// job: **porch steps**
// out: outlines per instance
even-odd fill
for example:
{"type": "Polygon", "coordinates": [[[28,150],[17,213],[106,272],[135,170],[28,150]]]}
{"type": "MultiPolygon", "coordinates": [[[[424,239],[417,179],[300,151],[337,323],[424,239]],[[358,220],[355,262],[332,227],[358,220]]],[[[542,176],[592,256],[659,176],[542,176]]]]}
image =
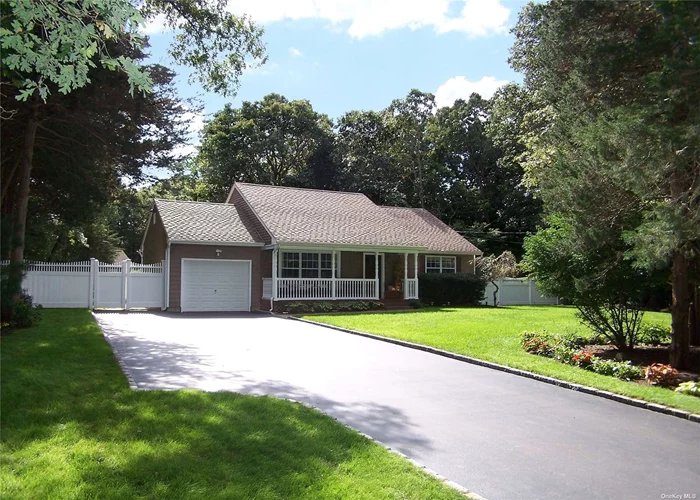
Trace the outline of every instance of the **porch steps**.
{"type": "Polygon", "coordinates": [[[407,300],[395,298],[386,298],[381,301],[384,306],[385,310],[410,310],[411,308],[407,300]]]}

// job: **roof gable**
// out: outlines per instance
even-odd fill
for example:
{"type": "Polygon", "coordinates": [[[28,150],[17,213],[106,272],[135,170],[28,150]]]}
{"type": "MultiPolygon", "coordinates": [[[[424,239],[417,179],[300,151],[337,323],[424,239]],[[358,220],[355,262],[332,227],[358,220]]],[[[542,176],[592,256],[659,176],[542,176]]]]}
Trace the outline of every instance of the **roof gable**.
{"type": "Polygon", "coordinates": [[[181,242],[254,244],[258,243],[249,229],[241,219],[235,206],[230,204],[184,201],[157,199],[154,204],[162,222],[169,240],[181,242]]]}

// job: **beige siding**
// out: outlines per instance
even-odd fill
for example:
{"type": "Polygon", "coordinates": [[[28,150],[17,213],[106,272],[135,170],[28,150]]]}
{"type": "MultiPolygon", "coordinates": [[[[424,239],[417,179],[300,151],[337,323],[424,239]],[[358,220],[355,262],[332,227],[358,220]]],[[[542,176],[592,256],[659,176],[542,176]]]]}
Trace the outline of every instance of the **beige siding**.
{"type": "Polygon", "coordinates": [[[251,310],[261,310],[262,283],[261,272],[261,257],[262,251],[260,247],[200,245],[192,245],[172,244],[170,255],[170,288],[169,306],[171,310],[179,311],[181,303],[181,263],[183,258],[222,259],[250,260],[252,264],[251,287],[251,310]],[[221,255],[217,257],[216,249],[221,250],[221,255]]]}
{"type": "Polygon", "coordinates": [[[241,220],[256,241],[263,242],[267,244],[271,244],[272,237],[258,217],[255,215],[253,211],[237,189],[234,189],[231,199],[239,214],[241,220]]]}
{"type": "Polygon", "coordinates": [[[158,263],[165,259],[167,243],[167,236],[163,225],[160,216],[155,210],[150,220],[143,246],[143,263],[148,264],[158,263]]]}

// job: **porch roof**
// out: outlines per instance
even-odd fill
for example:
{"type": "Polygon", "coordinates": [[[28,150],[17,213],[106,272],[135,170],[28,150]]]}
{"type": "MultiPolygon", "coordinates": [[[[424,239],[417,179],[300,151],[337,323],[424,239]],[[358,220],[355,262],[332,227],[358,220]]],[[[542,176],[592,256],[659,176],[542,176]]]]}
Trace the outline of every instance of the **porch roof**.
{"type": "Polygon", "coordinates": [[[425,251],[481,254],[479,249],[448,226],[424,209],[386,207],[377,205],[362,193],[354,193],[240,183],[236,183],[233,189],[237,189],[278,243],[297,245],[311,244],[344,246],[391,247],[425,251]]]}

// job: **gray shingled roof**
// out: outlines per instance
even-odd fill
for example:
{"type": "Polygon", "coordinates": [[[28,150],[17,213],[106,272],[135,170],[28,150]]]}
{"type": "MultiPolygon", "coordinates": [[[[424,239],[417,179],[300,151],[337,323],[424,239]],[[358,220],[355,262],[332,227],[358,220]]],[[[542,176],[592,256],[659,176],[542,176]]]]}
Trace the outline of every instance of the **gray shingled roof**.
{"type": "Polygon", "coordinates": [[[257,243],[242,221],[234,205],[229,204],[183,201],[156,199],[155,204],[169,239],[176,241],[209,242],[216,243],[257,243]]]}
{"type": "Polygon", "coordinates": [[[364,194],[236,183],[237,188],[279,243],[310,243],[344,245],[362,245],[424,248],[433,251],[465,253],[481,253],[479,249],[431,214],[425,210],[377,206],[364,194]]]}

